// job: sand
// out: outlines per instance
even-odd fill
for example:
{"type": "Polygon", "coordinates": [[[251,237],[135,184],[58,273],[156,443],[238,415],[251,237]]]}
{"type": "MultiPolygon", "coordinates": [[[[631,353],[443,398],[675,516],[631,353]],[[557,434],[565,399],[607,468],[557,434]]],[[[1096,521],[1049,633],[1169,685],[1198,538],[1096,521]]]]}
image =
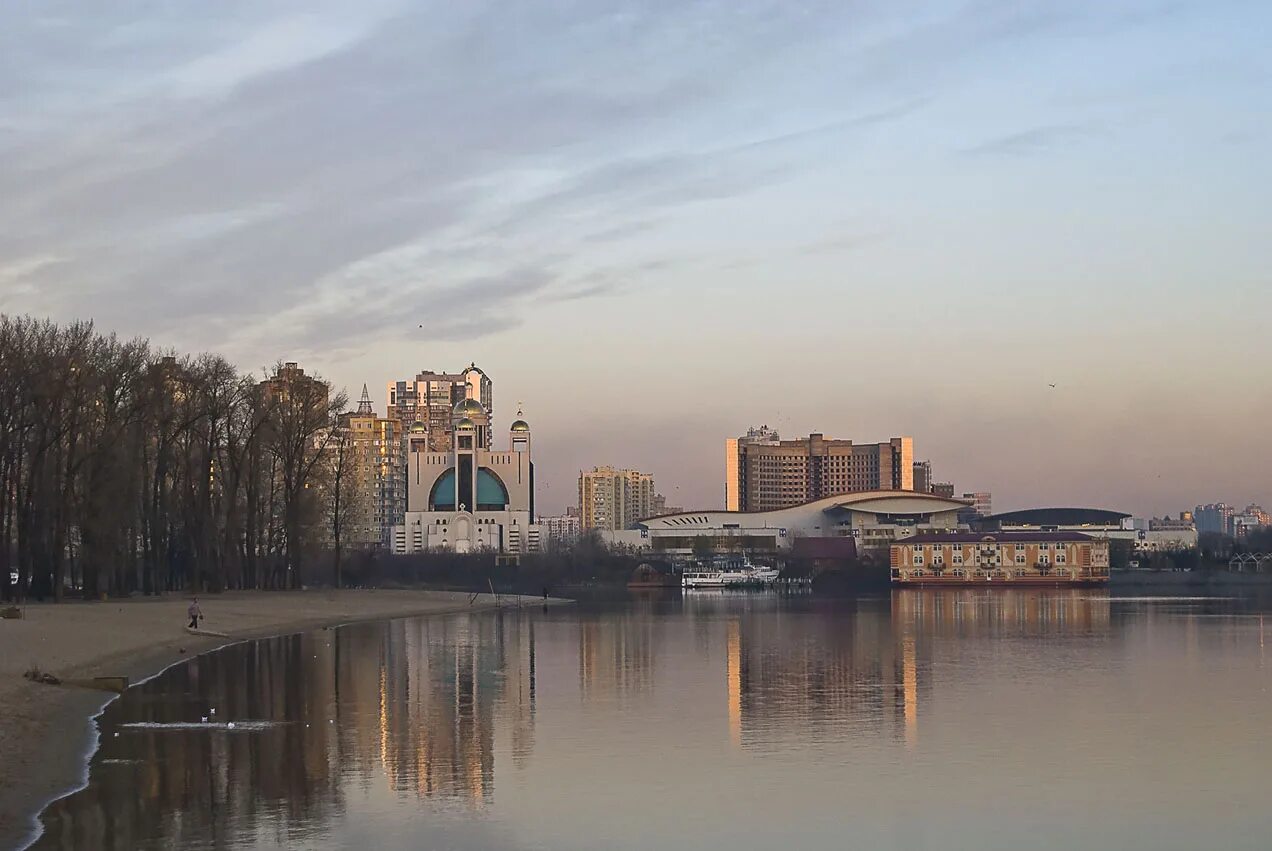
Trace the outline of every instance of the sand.
{"type": "MultiPolygon", "coordinates": [[[[91,720],[113,696],[88,689],[32,683],[21,676],[32,666],[60,677],[127,676],[134,683],[184,659],[240,640],[303,631],[329,625],[365,620],[489,609],[495,606],[493,595],[411,590],[353,590],[349,591],[241,592],[201,597],[204,629],[227,633],[225,638],[197,636],[185,632],[188,597],[176,596],[120,601],[25,605],[22,620],[0,620],[0,848],[19,847],[33,837],[39,812],[51,801],[78,788],[84,782],[90,750],[96,742],[96,724],[91,720]]],[[[543,603],[537,598],[504,597],[500,604],[543,603]]]]}

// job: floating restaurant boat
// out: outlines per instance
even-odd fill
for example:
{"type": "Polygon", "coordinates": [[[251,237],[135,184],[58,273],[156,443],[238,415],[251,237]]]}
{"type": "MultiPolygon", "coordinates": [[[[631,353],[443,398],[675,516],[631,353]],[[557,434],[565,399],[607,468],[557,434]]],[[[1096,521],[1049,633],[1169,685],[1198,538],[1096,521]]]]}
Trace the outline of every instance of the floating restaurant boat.
{"type": "Polygon", "coordinates": [[[893,585],[916,586],[1037,586],[1048,587],[1097,586],[1108,584],[1109,576],[1109,540],[1074,532],[1013,532],[986,534],[965,532],[918,534],[895,542],[890,550],[891,578],[893,585]]]}

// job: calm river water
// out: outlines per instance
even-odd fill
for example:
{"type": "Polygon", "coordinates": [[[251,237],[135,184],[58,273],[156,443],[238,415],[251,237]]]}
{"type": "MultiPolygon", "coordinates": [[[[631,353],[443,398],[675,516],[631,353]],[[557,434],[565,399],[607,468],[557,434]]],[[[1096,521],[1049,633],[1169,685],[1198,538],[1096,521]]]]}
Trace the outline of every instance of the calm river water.
{"type": "Polygon", "coordinates": [[[239,645],[186,663],[127,693],[107,710],[88,788],[50,807],[39,848],[78,849],[935,849],[1265,849],[1272,845],[1272,616],[1254,599],[1120,598],[1089,591],[944,591],[850,600],[721,593],[360,625],[239,645]]]}

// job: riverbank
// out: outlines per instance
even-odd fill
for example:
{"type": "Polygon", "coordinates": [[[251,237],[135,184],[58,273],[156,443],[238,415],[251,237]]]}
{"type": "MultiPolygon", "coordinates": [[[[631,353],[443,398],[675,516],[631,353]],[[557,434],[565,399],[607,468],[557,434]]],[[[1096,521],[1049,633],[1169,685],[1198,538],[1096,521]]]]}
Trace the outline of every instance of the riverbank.
{"type": "MultiPolygon", "coordinates": [[[[31,837],[37,815],[47,803],[78,788],[86,775],[88,752],[97,739],[93,719],[113,696],[104,692],[29,682],[22,674],[33,666],[64,679],[125,675],[133,684],[185,659],[239,641],[359,621],[489,610],[497,606],[493,595],[419,590],[345,590],[341,591],[235,592],[201,598],[205,629],[226,633],[226,638],[195,636],[184,631],[188,598],[180,596],[24,606],[22,620],[0,620],[0,848],[18,847],[31,837]]],[[[504,596],[499,601],[502,605],[543,604],[539,598],[504,596]]]]}

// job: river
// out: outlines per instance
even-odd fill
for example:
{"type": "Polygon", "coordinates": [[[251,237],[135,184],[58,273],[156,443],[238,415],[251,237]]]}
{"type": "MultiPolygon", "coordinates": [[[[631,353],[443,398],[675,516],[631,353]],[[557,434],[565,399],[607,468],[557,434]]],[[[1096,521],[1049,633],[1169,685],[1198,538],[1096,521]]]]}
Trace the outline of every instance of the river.
{"type": "Polygon", "coordinates": [[[901,591],[856,599],[718,592],[365,624],[241,644],[186,662],[125,693],[101,717],[102,739],[85,789],[49,807],[38,849],[842,849],[1267,849],[1272,832],[1267,790],[1272,774],[1272,669],[1263,613],[1272,601],[1253,598],[1113,597],[1102,591],[978,590],[901,591]]]}

